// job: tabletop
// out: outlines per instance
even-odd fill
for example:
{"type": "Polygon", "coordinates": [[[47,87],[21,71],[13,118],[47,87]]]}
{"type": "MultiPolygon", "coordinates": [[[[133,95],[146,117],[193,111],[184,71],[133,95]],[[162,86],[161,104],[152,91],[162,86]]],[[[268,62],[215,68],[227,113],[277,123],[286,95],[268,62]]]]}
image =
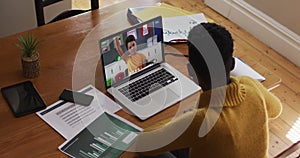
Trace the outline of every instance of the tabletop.
{"type": "MultiPolygon", "coordinates": [[[[0,88],[30,79],[22,77],[21,60],[21,52],[15,45],[18,36],[30,32],[35,36],[42,40],[38,49],[40,56],[41,69],[40,76],[31,80],[47,105],[50,105],[58,100],[59,95],[65,88],[77,90],[89,84],[95,85],[95,87],[105,93],[103,75],[99,61],[100,57],[98,43],[100,38],[130,26],[126,16],[127,8],[130,7],[149,6],[159,1],[157,0],[142,1],[134,0],[127,0],[127,1],[77,16],[46,25],[17,34],[2,38],[0,38],[0,88]]],[[[68,157],[58,150],[58,146],[66,140],[53,129],[49,126],[35,114],[31,114],[18,118],[14,117],[2,95],[0,95],[0,157],[32,157],[68,157]]],[[[179,103],[150,118],[145,121],[141,121],[122,110],[116,113],[143,128],[161,120],[178,115],[189,106],[179,106],[179,103]]],[[[271,72],[254,61],[242,53],[235,53],[244,60],[257,71],[263,75],[267,80],[262,83],[269,89],[276,87],[280,83],[280,79],[271,72]]],[[[169,63],[184,74],[187,75],[186,63],[188,62],[186,58],[167,55],[166,59],[169,63]]],[[[174,45],[166,45],[166,50],[181,54],[187,54],[187,48],[186,44],[176,44],[174,45]]],[[[194,103],[199,94],[195,94],[181,102],[188,103],[194,103]]],[[[174,0],[164,0],[166,2],[176,6],[178,2],[174,0]]],[[[125,153],[120,157],[133,157],[132,153],[125,153]]],[[[196,0],[189,0],[189,2],[194,4],[201,3],[196,0]]],[[[195,12],[200,12],[201,10],[194,11],[191,4],[190,11],[195,12]]]]}

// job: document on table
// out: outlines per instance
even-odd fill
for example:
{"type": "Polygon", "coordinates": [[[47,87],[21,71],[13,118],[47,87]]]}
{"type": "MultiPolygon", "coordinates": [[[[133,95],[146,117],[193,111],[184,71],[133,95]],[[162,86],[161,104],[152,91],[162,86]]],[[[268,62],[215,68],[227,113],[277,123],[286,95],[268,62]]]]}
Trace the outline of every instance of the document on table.
{"type": "Polygon", "coordinates": [[[79,133],[71,139],[67,140],[63,144],[59,146],[59,150],[72,157],[86,157],[93,158],[97,157],[106,158],[118,158],[121,154],[124,151],[134,142],[138,135],[143,129],[126,120],[114,114],[110,114],[106,112],[104,112],[96,119],[85,128],[79,133]]]}
{"type": "Polygon", "coordinates": [[[234,76],[248,76],[253,78],[261,82],[265,80],[265,77],[264,77],[252,68],[247,64],[237,57],[234,57],[235,61],[235,66],[233,70],[231,71],[231,75],[234,76]]]}
{"type": "Polygon", "coordinates": [[[202,13],[198,13],[200,14],[196,14],[181,16],[171,17],[163,18],[163,26],[164,42],[172,42],[176,43],[177,40],[187,40],[188,35],[190,31],[195,25],[205,22],[207,22],[205,15],[202,13]]]}
{"type": "Polygon", "coordinates": [[[155,5],[146,7],[130,8],[128,8],[127,17],[130,23],[134,24],[138,23],[142,21],[146,21],[153,18],[158,16],[162,16],[164,42],[177,43],[183,42],[187,42],[187,38],[188,34],[192,27],[203,22],[213,22],[213,20],[205,17],[204,13],[199,13],[195,14],[177,7],[175,7],[165,3],[156,3],[155,5]]]}
{"type": "Polygon", "coordinates": [[[77,104],[60,100],[49,106],[46,109],[36,112],[37,115],[46,122],[65,138],[69,139],[73,137],[87,126],[105,111],[112,113],[114,113],[120,110],[121,106],[112,100],[104,94],[91,85],[88,86],[79,91],[95,97],[92,102],[89,106],[84,106],[77,104]]]}

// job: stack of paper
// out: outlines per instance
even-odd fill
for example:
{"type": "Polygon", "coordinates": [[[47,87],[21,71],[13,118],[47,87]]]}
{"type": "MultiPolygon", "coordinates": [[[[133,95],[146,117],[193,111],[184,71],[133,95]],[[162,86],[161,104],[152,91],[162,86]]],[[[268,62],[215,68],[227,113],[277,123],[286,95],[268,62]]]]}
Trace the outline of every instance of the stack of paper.
{"type": "Polygon", "coordinates": [[[113,113],[121,110],[120,106],[90,84],[86,87],[79,91],[81,92],[95,97],[94,98],[91,104],[87,106],[72,103],[61,100],[47,107],[47,109],[35,113],[40,117],[65,138],[67,139],[63,144],[58,147],[64,153],[72,157],[103,157],[116,158],[133,143],[137,136],[143,129],[113,113]]]}
{"type": "Polygon", "coordinates": [[[158,3],[153,6],[147,7],[146,7],[135,12],[132,14],[142,21],[146,21],[147,20],[158,16],[162,16],[163,18],[179,16],[190,15],[193,13],[187,11],[180,8],[175,7],[164,3],[158,3]]]}
{"type": "Polygon", "coordinates": [[[196,25],[203,22],[212,22],[212,20],[205,17],[203,13],[195,14],[185,10],[163,3],[158,3],[154,5],[149,7],[135,8],[128,8],[127,16],[130,23],[135,24],[141,22],[141,21],[145,21],[158,16],[162,16],[163,20],[163,22],[164,42],[170,42],[175,43],[178,41],[185,41],[187,40],[187,36],[191,28],[196,25]]]}

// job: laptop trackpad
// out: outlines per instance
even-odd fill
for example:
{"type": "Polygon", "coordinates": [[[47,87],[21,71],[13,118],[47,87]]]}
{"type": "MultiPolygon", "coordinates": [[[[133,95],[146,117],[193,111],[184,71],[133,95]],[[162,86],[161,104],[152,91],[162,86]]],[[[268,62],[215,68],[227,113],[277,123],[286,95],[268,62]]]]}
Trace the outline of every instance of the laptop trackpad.
{"type": "Polygon", "coordinates": [[[170,104],[174,104],[175,102],[179,101],[180,97],[174,92],[170,89],[165,87],[158,90],[143,98],[136,102],[138,104],[144,106],[151,106],[151,109],[154,111],[158,111],[165,108],[166,106],[170,106],[170,104]]]}

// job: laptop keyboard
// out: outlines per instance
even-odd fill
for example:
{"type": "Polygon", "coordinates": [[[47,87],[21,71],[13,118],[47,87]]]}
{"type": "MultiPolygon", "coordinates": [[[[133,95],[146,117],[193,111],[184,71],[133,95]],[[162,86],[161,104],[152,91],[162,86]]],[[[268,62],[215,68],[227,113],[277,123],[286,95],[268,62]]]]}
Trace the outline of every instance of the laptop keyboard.
{"type": "Polygon", "coordinates": [[[163,68],[159,70],[136,81],[131,83],[128,85],[124,87],[119,89],[120,92],[133,102],[138,100],[163,87],[174,82],[174,81],[178,80],[178,78],[174,76],[163,68]]]}

